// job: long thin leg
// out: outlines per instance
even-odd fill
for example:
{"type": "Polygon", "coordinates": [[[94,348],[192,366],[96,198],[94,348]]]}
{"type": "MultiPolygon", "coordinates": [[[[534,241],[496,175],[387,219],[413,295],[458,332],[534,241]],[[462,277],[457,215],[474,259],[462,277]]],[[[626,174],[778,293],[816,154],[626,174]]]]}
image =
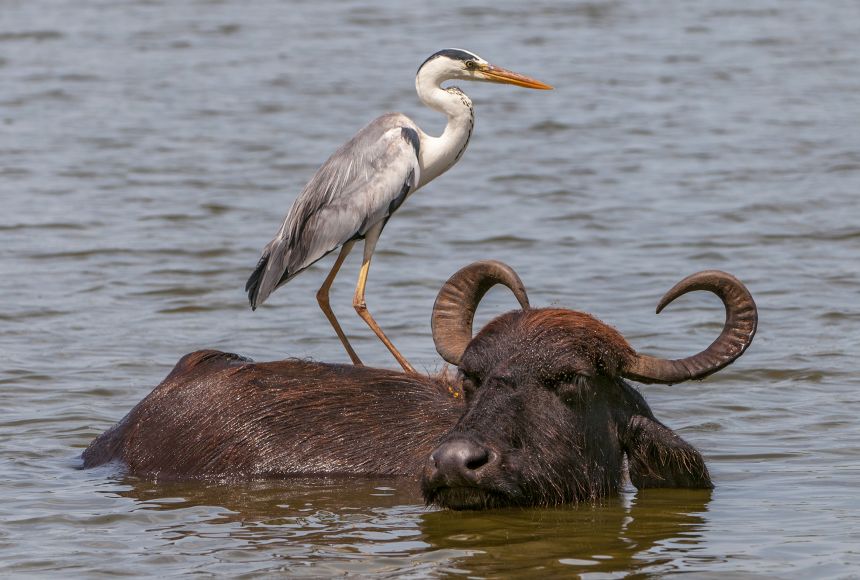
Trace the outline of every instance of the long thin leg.
{"type": "Polygon", "coordinates": [[[382,228],[379,226],[366,235],[363,262],[360,271],[353,302],[353,306],[358,314],[367,324],[388,349],[398,362],[406,373],[417,374],[415,370],[393,345],[373,318],[367,308],[365,300],[365,290],[372,254],[382,228]]]}
{"type": "Polygon", "coordinates": [[[355,365],[361,365],[363,364],[352,347],[330,307],[329,298],[329,290],[342,264],[354,245],[353,240],[343,245],[339,254],[331,270],[316,295],[320,307],[335,331],[347,353],[355,365]]]}

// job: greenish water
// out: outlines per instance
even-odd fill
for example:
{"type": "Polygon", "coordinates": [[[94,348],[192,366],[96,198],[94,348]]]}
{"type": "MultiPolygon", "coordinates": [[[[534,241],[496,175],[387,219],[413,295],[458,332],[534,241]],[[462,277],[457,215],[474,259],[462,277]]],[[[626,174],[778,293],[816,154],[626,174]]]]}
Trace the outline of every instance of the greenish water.
{"type": "MultiPolygon", "coordinates": [[[[226,575],[241,577],[357,574],[387,577],[645,576],[846,578],[860,575],[858,346],[860,342],[860,157],[859,4],[846,0],[811,5],[801,2],[448,2],[427,4],[197,1],[38,1],[0,3],[0,353],[0,574],[5,576],[226,575]],[[347,358],[313,298],[330,260],[300,276],[252,314],[241,287],[293,198],[323,159],[376,114],[400,109],[432,133],[441,131],[442,120],[417,102],[413,73],[429,53],[457,45],[558,87],[549,94],[488,85],[461,86],[476,102],[476,130],[462,162],[402,206],[382,236],[368,284],[368,307],[415,366],[432,371],[441,365],[430,338],[429,313],[440,283],[465,263],[486,257],[504,260],[520,272],[534,305],[561,305],[590,312],[618,328],[641,352],[677,358],[708,345],[722,324],[722,310],[713,296],[686,296],[655,317],[656,300],[684,275],[711,267],[731,271],[747,284],[760,306],[760,331],[748,352],[734,365],[699,384],[641,387],[656,415],[702,451],[717,485],[713,492],[629,490],[605,503],[557,509],[454,513],[426,509],[408,482],[342,480],[170,485],[134,480],[113,468],[78,470],[80,450],[149,392],[183,354],[206,346],[263,360],[300,355],[333,362],[347,358]]],[[[352,257],[333,288],[332,303],[359,354],[370,364],[393,367],[394,362],[350,307],[359,259],[352,257]]],[[[493,291],[479,313],[479,323],[515,304],[506,293],[493,291]]]]}

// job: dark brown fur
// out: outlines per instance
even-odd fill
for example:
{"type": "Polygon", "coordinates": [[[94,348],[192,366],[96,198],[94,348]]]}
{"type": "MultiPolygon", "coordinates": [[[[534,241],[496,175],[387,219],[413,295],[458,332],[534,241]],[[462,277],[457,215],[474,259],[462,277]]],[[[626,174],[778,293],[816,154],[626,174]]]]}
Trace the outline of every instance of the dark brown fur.
{"type": "Polygon", "coordinates": [[[476,508],[509,505],[551,505],[601,497],[614,492],[622,484],[624,456],[628,458],[631,480],[639,487],[711,487],[701,454],[656,420],[641,395],[618,376],[619,370],[635,353],[619,333],[588,314],[560,309],[534,309],[507,313],[490,322],[472,341],[463,355],[457,377],[422,377],[386,370],[294,360],[260,363],[216,351],[199,351],[182,358],[167,378],[119,423],[96,439],[82,455],[86,468],[119,460],[134,474],[163,479],[284,477],[296,475],[403,476],[421,479],[426,501],[451,508],[476,508]],[[486,462],[456,473],[435,463],[452,444],[486,451],[486,462]]]}
{"type": "Polygon", "coordinates": [[[94,440],[83,455],[85,468],[117,460],[126,465],[130,473],[163,479],[239,477],[243,478],[322,474],[418,476],[426,457],[463,411],[462,398],[454,398],[445,382],[387,370],[294,360],[254,363],[232,354],[215,351],[199,351],[183,357],[166,379],[115,426],[94,440]]]}

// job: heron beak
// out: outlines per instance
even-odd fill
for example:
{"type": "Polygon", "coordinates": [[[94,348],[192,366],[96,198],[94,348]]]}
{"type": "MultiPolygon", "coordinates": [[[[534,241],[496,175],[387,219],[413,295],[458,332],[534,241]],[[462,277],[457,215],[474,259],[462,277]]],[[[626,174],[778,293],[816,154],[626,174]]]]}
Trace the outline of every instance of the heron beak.
{"type": "Polygon", "coordinates": [[[505,84],[510,84],[527,88],[546,90],[553,90],[552,86],[537,80],[503,68],[488,64],[482,67],[480,71],[486,81],[505,84]]]}

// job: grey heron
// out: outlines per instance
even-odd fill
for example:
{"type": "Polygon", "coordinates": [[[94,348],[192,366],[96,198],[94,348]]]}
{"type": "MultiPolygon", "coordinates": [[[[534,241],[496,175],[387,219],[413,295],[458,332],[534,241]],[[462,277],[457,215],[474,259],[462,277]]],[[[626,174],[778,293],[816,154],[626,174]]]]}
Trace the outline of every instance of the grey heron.
{"type": "Polygon", "coordinates": [[[337,248],[342,248],[317,294],[318,302],[354,364],[362,364],[343,331],[329,304],[329,290],[340,268],[356,241],[364,239],[364,255],[352,304],[358,314],[385,345],[405,371],[415,373],[414,369],[393,345],[368,311],[365,300],[365,289],[372,255],[380,235],[390,217],[411,194],[450,168],[462,155],[470,139],[474,122],[473,102],[457,87],[441,87],[448,79],[502,83],[535,89],[552,89],[550,85],[493,65],[471,52],[459,49],[445,49],[433,54],[419,67],[416,77],[416,89],[421,102],[447,116],[447,125],[440,137],[427,135],[407,116],[397,113],[383,115],[364,127],[325,162],[295,200],[275,238],[267,244],[245,287],[252,310],[262,304],[273,291],[337,248]]]}

